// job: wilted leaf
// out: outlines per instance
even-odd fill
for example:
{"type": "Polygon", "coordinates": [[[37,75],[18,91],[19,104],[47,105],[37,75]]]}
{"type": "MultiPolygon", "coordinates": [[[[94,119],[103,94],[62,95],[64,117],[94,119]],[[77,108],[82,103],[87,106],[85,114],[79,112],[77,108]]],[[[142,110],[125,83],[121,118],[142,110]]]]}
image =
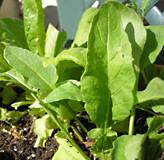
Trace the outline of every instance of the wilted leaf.
{"type": "Polygon", "coordinates": [[[34,132],[37,136],[37,137],[34,147],[40,147],[38,146],[43,147],[45,147],[45,143],[46,141],[51,135],[53,131],[52,127],[51,129],[48,129],[47,126],[47,119],[49,119],[49,115],[44,115],[43,117],[35,120],[34,123],[34,132]]]}

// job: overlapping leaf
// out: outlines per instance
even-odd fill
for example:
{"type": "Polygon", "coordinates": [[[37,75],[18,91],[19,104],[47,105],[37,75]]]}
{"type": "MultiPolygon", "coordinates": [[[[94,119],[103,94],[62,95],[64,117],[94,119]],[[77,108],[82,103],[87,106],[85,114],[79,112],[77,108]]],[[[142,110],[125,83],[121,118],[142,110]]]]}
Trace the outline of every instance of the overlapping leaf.
{"type": "Polygon", "coordinates": [[[127,34],[132,47],[132,52],[134,60],[134,64],[136,69],[136,73],[139,74],[139,66],[140,62],[144,47],[146,40],[146,32],[145,28],[141,19],[133,9],[128,8],[123,5],[118,4],[120,3],[115,3],[115,6],[117,10],[121,13],[120,16],[122,21],[123,27],[127,34]]]}
{"type": "Polygon", "coordinates": [[[41,60],[39,56],[34,54],[31,52],[27,50],[22,49],[17,47],[7,47],[5,50],[4,56],[7,61],[9,64],[10,65],[25,77],[28,79],[28,84],[34,88],[37,89],[39,89],[42,94],[45,95],[52,91],[55,86],[56,80],[57,82],[57,77],[55,67],[54,65],[50,65],[46,67],[44,67],[41,60]]]}
{"type": "Polygon", "coordinates": [[[27,48],[27,45],[24,32],[23,23],[21,20],[5,18],[4,19],[0,19],[0,41],[4,43],[9,43],[7,44],[13,45],[24,48],[27,48]]]}
{"type": "Polygon", "coordinates": [[[64,42],[66,39],[66,33],[64,32],[60,32],[54,27],[50,24],[48,27],[46,35],[45,53],[45,57],[55,57],[56,55],[60,53],[64,46],[64,42]]]}
{"type": "Polygon", "coordinates": [[[81,155],[74,146],[72,146],[70,142],[65,139],[66,138],[58,137],[56,136],[57,141],[59,144],[59,148],[58,150],[53,157],[52,160],[60,160],[64,158],[64,157],[68,160],[85,160],[83,156],[81,156],[81,155]]]}
{"type": "Polygon", "coordinates": [[[75,37],[73,44],[79,46],[81,46],[85,44],[88,40],[89,34],[91,27],[94,16],[97,14],[98,10],[99,9],[93,8],[89,8],[89,9],[85,11],[80,21],[75,37]]]}
{"type": "Polygon", "coordinates": [[[164,26],[149,26],[147,29],[147,37],[146,44],[145,44],[142,56],[140,63],[140,68],[143,69],[149,65],[155,62],[156,59],[162,49],[164,45],[164,26]]]}
{"type": "Polygon", "coordinates": [[[56,88],[47,96],[46,101],[49,103],[62,100],[64,99],[68,99],[78,101],[82,101],[82,97],[81,95],[80,88],[74,83],[70,81],[69,81],[65,83],[60,85],[60,86],[56,88]]]}
{"type": "Polygon", "coordinates": [[[149,83],[147,87],[144,91],[138,91],[137,95],[138,99],[138,103],[142,103],[147,101],[151,101],[155,100],[154,101],[162,99],[164,99],[164,81],[161,79],[157,77],[153,79],[149,82],[149,83]]]}
{"type": "Polygon", "coordinates": [[[55,64],[58,65],[63,61],[71,61],[80,66],[85,67],[86,63],[86,59],[88,50],[87,49],[78,47],[79,48],[73,48],[67,49],[61,52],[55,59],[55,64]]]}
{"type": "Polygon", "coordinates": [[[87,63],[85,72],[82,78],[82,92],[86,103],[85,107],[91,118],[95,122],[99,125],[103,125],[108,122],[112,115],[113,120],[122,120],[129,116],[130,111],[133,105],[133,91],[135,84],[135,75],[133,67],[133,60],[131,46],[127,36],[124,30],[122,22],[120,17],[121,15],[116,6],[121,4],[112,3],[103,5],[98,14],[95,16],[89,37],[88,48],[87,63]]]}
{"type": "Polygon", "coordinates": [[[111,159],[114,160],[137,160],[135,159],[141,160],[143,159],[144,151],[144,143],[146,139],[146,136],[144,135],[135,135],[131,136],[126,135],[122,136],[118,138],[117,139],[114,143],[114,147],[112,153],[111,159]]]}

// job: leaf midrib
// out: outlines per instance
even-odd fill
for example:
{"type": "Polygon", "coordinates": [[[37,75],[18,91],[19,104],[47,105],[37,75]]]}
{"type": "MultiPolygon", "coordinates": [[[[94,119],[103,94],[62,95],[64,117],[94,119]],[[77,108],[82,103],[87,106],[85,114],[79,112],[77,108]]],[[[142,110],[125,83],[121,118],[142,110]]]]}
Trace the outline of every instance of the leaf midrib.
{"type": "MultiPolygon", "coordinates": [[[[53,90],[53,89],[45,79],[39,74],[37,73],[39,72],[34,72],[31,67],[32,66],[27,65],[29,64],[23,63],[25,62],[21,60],[23,59],[18,58],[20,57],[15,55],[15,57],[13,58],[15,58],[22,63],[28,68],[30,68],[30,69],[35,75],[36,76],[40,78],[38,79],[41,79],[46,85],[49,89],[49,90],[53,90]]],[[[11,56],[13,55],[12,53],[11,56]]],[[[43,65],[42,67],[44,68],[43,65]]],[[[9,56],[10,56],[10,55],[9,54],[9,56]]],[[[30,79],[30,78],[29,77],[29,79],[30,79]]]]}

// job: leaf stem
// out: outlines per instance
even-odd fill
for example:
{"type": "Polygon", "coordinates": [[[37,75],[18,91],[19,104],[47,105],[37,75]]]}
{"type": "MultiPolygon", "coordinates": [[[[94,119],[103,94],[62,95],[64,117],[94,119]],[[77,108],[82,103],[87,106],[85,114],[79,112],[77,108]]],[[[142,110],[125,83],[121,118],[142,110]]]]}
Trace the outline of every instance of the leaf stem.
{"type": "Polygon", "coordinates": [[[70,142],[77,150],[84,158],[84,159],[89,160],[89,158],[82,150],[75,142],[72,138],[71,136],[60,120],[57,118],[56,113],[54,115],[49,108],[50,104],[47,104],[45,103],[36,96],[37,95],[32,94],[32,95],[42,106],[45,110],[51,117],[52,119],[57,125],[61,130],[63,133],[67,138],[70,142]]]}
{"type": "Polygon", "coordinates": [[[72,130],[73,130],[75,135],[78,139],[80,142],[81,143],[83,143],[83,139],[79,132],[78,131],[74,126],[71,126],[72,130]]]}
{"type": "Polygon", "coordinates": [[[74,117],[75,114],[71,107],[68,105],[69,111],[70,113],[78,123],[84,132],[87,133],[88,131],[86,128],[80,121],[75,115],[74,117]]]}
{"type": "Polygon", "coordinates": [[[145,111],[155,116],[156,116],[160,115],[152,111],[147,108],[143,108],[136,106],[138,109],[145,111]]]}
{"type": "Polygon", "coordinates": [[[134,126],[135,114],[135,106],[131,111],[130,119],[129,124],[129,130],[128,135],[133,135],[134,130],[134,126]]]}
{"type": "Polygon", "coordinates": [[[147,85],[148,83],[148,79],[147,78],[144,70],[141,71],[145,84],[147,85]]]}

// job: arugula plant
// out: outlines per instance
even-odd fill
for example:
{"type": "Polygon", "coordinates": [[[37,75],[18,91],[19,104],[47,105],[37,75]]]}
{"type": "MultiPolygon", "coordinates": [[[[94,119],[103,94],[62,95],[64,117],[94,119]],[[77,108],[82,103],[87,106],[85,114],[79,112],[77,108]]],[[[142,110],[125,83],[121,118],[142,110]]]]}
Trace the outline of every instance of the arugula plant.
{"type": "Polygon", "coordinates": [[[26,92],[26,96],[30,97],[28,100],[24,97],[23,101],[17,102],[12,106],[19,107],[25,103],[31,103],[29,112],[36,117],[42,117],[34,121],[34,131],[38,136],[35,146],[43,146],[46,140],[55,128],[61,129],[55,135],[60,147],[53,157],[54,160],[63,159],[63,156],[70,160],[75,159],[84,159],[99,158],[100,160],[115,159],[125,160],[146,159],[154,160],[160,157],[164,144],[163,140],[164,134],[159,131],[164,125],[163,106],[164,108],[164,80],[164,71],[161,69],[160,73],[155,73],[155,77],[149,77],[146,71],[153,65],[163,46],[164,42],[164,26],[149,26],[145,27],[141,19],[134,10],[116,2],[107,2],[97,9],[88,9],[84,14],[79,25],[73,44],[69,49],[63,49],[63,45],[66,37],[65,33],[57,31],[54,27],[50,25],[46,33],[44,32],[43,12],[41,8],[41,0],[24,0],[24,25],[21,21],[5,19],[0,20],[0,26],[3,30],[0,32],[1,56],[1,81],[9,82],[21,86],[26,92]],[[144,110],[152,115],[147,119],[148,128],[147,132],[143,134],[138,134],[135,130],[135,126],[134,122],[136,113],[136,109],[144,110]],[[68,131],[71,127],[76,137],[81,145],[90,143],[88,149],[91,155],[87,155],[75,141],[68,131]],[[80,113],[84,113],[87,120],[95,126],[92,130],[79,120],[80,113]],[[74,120],[83,131],[84,135],[89,137],[88,141],[84,142],[81,133],[69,121],[74,120]],[[145,89],[139,91],[138,87],[140,83],[139,78],[141,73],[145,81],[145,89]],[[12,33],[10,24],[12,20],[21,30],[15,29],[12,33]],[[16,33],[21,31],[21,35],[16,33]]]}

